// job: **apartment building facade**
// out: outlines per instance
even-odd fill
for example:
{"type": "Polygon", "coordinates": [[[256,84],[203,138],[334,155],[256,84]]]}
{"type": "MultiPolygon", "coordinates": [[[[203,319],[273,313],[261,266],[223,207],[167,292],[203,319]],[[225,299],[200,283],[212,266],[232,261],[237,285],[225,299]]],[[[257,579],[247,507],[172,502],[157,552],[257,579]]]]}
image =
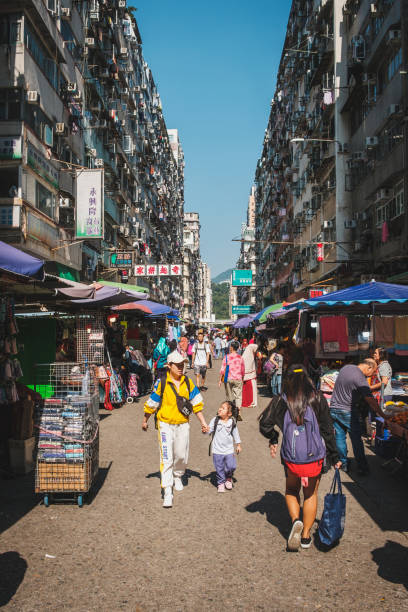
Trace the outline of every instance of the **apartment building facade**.
{"type": "Polygon", "coordinates": [[[366,280],[374,275],[382,280],[403,279],[408,258],[406,199],[407,187],[407,19],[407,5],[401,0],[295,0],[292,5],[262,152],[256,171],[256,213],[257,303],[259,307],[288,298],[302,297],[323,287],[327,290],[366,280]]]}
{"type": "Polygon", "coordinates": [[[202,280],[200,250],[200,224],[199,213],[193,212],[185,212],[183,223],[184,228],[183,235],[183,294],[182,315],[185,320],[194,323],[198,323],[201,314],[202,304],[202,280]]]}
{"type": "Polygon", "coordinates": [[[134,15],[125,0],[4,0],[0,8],[0,238],[46,261],[49,272],[67,275],[77,280],[121,280],[121,273],[111,267],[111,252],[131,251],[134,265],[129,272],[129,280],[148,287],[152,296],[178,307],[182,291],[182,276],[139,276],[143,266],[161,264],[182,264],[184,192],[184,160],[177,133],[167,131],[160,99],[152,74],[142,55],[142,41],[134,15]],[[76,169],[103,169],[103,238],[77,240],[75,235],[76,169]],[[177,159],[169,139],[176,139],[177,159]]]}
{"type": "MultiPolygon", "coordinates": [[[[246,223],[242,224],[241,229],[241,245],[239,258],[236,267],[239,269],[250,269],[252,272],[252,285],[248,287],[237,287],[236,296],[237,305],[249,306],[255,313],[257,297],[257,281],[256,258],[255,227],[256,221],[256,191],[255,186],[252,186],[248,200],[246,223]]],[[[232,307],[232,297],[230,300],[232,307]]]]}

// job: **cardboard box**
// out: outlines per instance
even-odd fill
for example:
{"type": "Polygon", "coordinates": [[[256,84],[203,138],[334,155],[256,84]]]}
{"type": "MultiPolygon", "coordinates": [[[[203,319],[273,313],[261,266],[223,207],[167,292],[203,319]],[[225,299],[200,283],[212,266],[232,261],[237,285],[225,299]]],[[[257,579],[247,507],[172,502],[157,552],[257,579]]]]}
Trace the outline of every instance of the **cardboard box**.
{"type": "Polygon", "coordinates": [[[17,474],[25,474],[31,472],[34,468],[34,462],[33,455],[35,444],[35,438],[32,437],[24,440],[18,440],[10,439],[8,440],[9,446],[10,465],[13,472],[17,474]]]}
{"type": "Polygon", "coordinates": [[[87,462],[75,464],[52,463],[38,462],[36,472],[36,481],[35,492],[85,492],[89,490],[90,484],[90,469],[91,467],[90,460],[85,461],[87,462]]]}

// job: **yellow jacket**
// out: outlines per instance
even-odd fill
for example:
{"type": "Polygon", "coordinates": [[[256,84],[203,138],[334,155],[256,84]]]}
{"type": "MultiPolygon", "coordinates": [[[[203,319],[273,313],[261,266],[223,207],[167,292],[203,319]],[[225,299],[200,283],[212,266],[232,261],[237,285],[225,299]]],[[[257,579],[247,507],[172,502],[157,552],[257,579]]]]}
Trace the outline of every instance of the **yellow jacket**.
{"type": "MultiPolygon", "coordinates": [[[[180,424],[188,422],[188,418],[181,414],[177,407],[176,396],[169,384],[172,380],[168,372],[166,378],[166,383],[161,407],[157,414],[157,420],[171,424],[180,424]]],[[[203,409],[203,398],[200,392],[191,379],[189,379],[190,387],[189,393],[185,376],[183,376],[180,383],[179,389],[176,388],[177,394],[190,400],[193,406],[193,412],[196,413],[203,409]]],[[[161,381],[159,378],[155,383],[153,391],[144,405],[144,412],[148,414],[152,414],[156,412],[160,402],[161,392],[161,381]]]]}

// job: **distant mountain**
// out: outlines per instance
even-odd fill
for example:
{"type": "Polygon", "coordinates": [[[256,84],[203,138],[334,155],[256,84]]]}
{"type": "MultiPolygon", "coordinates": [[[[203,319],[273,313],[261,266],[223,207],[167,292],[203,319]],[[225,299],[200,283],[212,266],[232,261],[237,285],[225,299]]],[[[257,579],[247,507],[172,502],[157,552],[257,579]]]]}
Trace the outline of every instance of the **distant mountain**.
{"type": "Polygon", "coordinates": [[[227,281],[229,282],[231,277],[232,271],[232,269],[229,269],[225,271],[219,274],[219,275],[212,279],[212,282],[216,284],[222,283],[227,281]]]}

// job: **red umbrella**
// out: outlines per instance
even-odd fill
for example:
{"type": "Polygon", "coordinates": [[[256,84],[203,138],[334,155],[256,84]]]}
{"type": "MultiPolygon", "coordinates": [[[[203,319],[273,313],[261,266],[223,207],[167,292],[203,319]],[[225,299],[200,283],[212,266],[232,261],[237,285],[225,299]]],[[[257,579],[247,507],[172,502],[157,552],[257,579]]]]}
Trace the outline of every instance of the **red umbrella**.
{"type": "Polygon", "coordinates": [[[152,310],[147,306],[142,304],[138,304],[137,302],[129,302],[115,307],[112,309],[116,311],[131,310],[138,310],[145,313],[146,314],[152,314],[152,310]]]}

